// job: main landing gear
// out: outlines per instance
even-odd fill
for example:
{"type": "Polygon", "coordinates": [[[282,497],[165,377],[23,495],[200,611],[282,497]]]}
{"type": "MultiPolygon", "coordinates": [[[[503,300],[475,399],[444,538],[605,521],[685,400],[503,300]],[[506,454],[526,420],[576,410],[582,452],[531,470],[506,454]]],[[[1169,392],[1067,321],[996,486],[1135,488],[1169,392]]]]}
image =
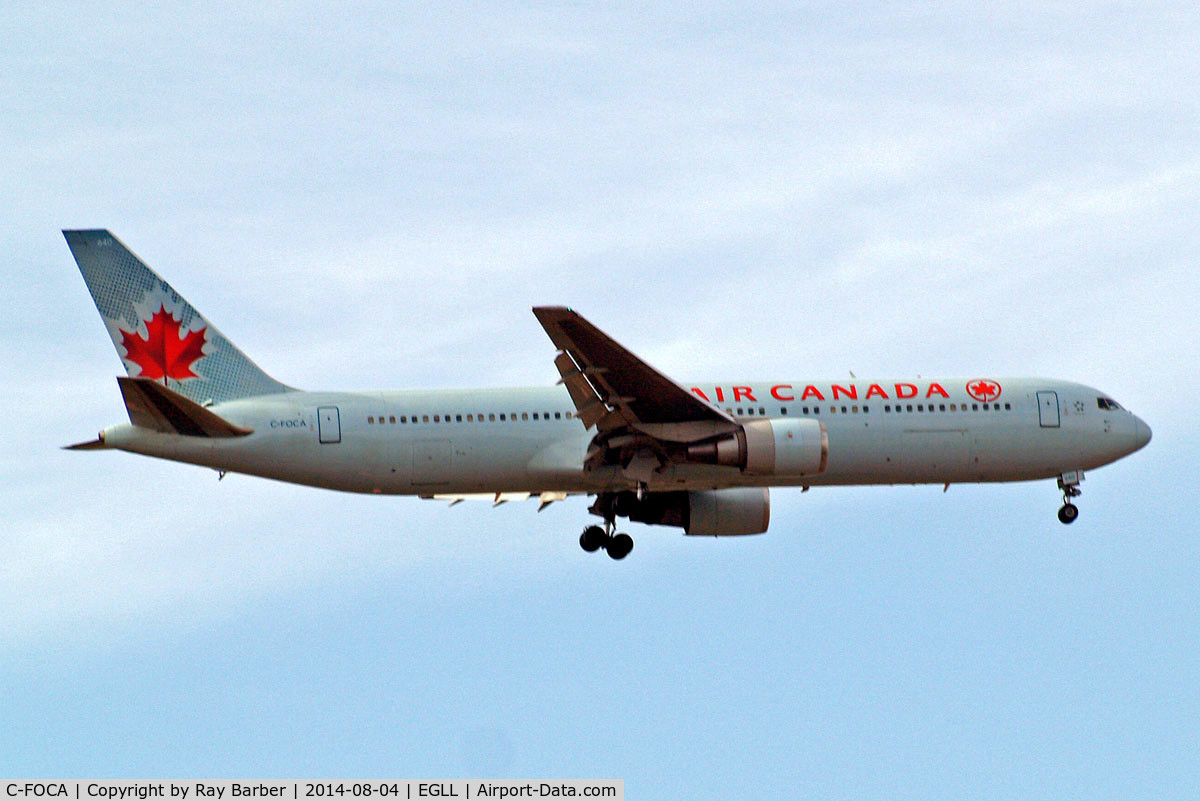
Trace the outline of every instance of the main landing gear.
{"type": "Polygon", "coordinates": [[[615,532],[617,509],[616,495],[612,493],[602,493],[589,511],[604,517],[604,526],[593,525],[586,527],[580,537],[580,545],[583,550],[590,553],[603,548],[613,560],[622,560],[633,550],[634,541],[628,534],[615,532]]]}
{"type": "Polygon", "coordinates": [[[1062,524],[1071,524],[1077,519],[1079,512],[1078,507],[1071,502],[1072,499],[1080,496],[1082,492],[1078,485],[1082,481],[1084,476],[1082,471],[1073,471],[1060,475],[1058,479],[1058,487],[1062,490],[1064,503],[1058,512],[1058,518],[1062,524]]]}
{"type": "Polygon", "coordinates": [[[607,521],[605,527],[594,525],[585,528],[579,539],[581,548],[587,552],[594,552],[602,548],[606,550],[611,559],[618,560],[623,559],[632,551],[634,543],[632,538],[626,533],[611,533],[614,524],[607,521]]]}

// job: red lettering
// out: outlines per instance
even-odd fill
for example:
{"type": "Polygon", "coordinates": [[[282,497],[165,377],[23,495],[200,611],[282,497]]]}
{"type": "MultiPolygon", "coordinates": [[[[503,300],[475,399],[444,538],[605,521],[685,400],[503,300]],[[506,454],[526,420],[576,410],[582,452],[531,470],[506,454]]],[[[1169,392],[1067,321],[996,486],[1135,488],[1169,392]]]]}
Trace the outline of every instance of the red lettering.
{"type": "Polygon", "coordinates": [[[801,400],[807,400],[810,396],[820,400],[825,400],[825,399],[821,392],[815,387],[811,385],[807,385],[802,394],[801,400]]]}
{"type": "Polygon", "coordinates": [[[770,391],[772,397],[781,401],[795,401],[794,395],[785,396],[779,393],[782,390],[790,390],[792,389],[791,385],[779,385],[771,387],[770,391]]]}
{"type": "Polygon", "coordinates": [[[926,395],[927,398],[932,397],[935,393],[945,398],[949,397],[947,392],[937,383],[932,383],[929,388],[926,395]]]}
{"type": "Polygon", "coordinates": [[[832,385],[833,400],[837,400],[840,394],[844,394],[847,398],[858,399],[858,394],[856,385],[852,385],[848,388],[837,385],[832,385]]]}
{"type": "Polygon", "coordinates": [[[703,399],[708,403],[709,399],[701,389],[694,387],[690,390],[703,399]]]}
{"type": "Polygon", "coordinates": [[[883,389],[877,384],[872,384],[868,390],[865,397],[866,399],[870,399],[871,397],[876,396],[886,399],[889,397],[883,389]]]}
{"type": "Polygon", "coordinates": [[[897,383],[894,385],[897,399],[903,399],[916,397],[918,393],[918,389],[915,385],[907,383],[897,383]]]}
{"type": "Polygon", "coordinates": [[[743,397],[748,400],[753,402],[757,402],[751,393],[752,391],[750,387],[736,386],[732,388],[734,393],[734,402],[740,401],[743,397]]]}
{"type": "Polygon", "coordinates": [[[716,398],[718,402],[724,402],[725,399],[723,391],[721,387],[717,386],[715,389],[716,398]]]}

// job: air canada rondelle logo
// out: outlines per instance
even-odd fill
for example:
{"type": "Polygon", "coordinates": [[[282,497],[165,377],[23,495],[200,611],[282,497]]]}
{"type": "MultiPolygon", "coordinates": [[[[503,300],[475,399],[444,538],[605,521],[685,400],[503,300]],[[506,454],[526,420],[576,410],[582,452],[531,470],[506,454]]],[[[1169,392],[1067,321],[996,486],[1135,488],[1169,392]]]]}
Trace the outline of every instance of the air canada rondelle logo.
{"type": "Polygon", "coordinates": [[[1000,383],[986,379],[976,379],[968,382],[966,388],[971,397],[981,402],[989,402],[997,400],[1000,396],[1002,391],[1000,383]]]}
{"type": "Polygon", "coordinates": [[[121,329],[122,339],[121,345],[126,351],[125,359],[141,367],[138,376],[156,380],[169,378],[177,380],[200,377],[191,369],[195,362],[204,357],[203,348],[207,340],[207,326],[194,331],[181,332],[181,323],[162,306],[146,323],[147,336],[121,329]]]}

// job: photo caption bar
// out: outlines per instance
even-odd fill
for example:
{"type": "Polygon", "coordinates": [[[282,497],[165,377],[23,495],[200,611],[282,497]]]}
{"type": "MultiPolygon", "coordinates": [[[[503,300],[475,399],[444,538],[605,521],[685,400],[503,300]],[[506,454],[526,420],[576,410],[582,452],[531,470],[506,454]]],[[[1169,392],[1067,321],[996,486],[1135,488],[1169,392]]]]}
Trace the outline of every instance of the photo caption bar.
{"type": "Polygon", "coordinates": [[[403,780],[399,781],[341,781],[325,782],[271,781],[153,781],[143,782],[81,781],[47,782],[5,781],[1,785],[4,799],[71,801],[146,801],[150,799],[172,799],[176,801],[228,801],[246,799],[288,799],[292,801],[304,801],[308,799],[387,799],[485,799],[492,801],[507,799],[586,798],[624,801],[624,780],[594,781],[582,780],[560,781],[502,781],[470,780],[426,781],[403,780]]]}

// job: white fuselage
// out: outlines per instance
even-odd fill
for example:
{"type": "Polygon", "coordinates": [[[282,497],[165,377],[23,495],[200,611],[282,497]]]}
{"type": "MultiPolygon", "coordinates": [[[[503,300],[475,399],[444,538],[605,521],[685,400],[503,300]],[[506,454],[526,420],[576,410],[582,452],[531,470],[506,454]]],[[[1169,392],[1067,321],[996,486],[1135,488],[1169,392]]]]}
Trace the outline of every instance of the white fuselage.
{"type": "MultiPolygon", "coordinates": [[[[595,430],[585,430],[565,389],[560,387],[362,392],[292,392],[235,400],[211,408],[224,419],[255,431],[251,436],[213,439],[164,434],[123,423],[104,430],[105,445],[142,454],[307,485],[354,492],[419,495],[549,491],[583,493],[632,488],[635,484],[615,465],[585,472],[582,466],[595,430]]],[[[822,474],[802,477],[751,476],[733,467],[676,463],[655,474],[648,487],[650,491],[755,486],[989,482],[1037,479],[1104,465],[1140,448],[1149,438],[1149,429],[1133,413],[1097,402],[1105,395],[1087,386],[1053,379],[997,378],[1002,394],[986,402],[968,394],[969,380],[956,378],[684,384],[696,394],[742,420],[808,417],[823,422],[828,438],[828,461],[822,474]]]]}

